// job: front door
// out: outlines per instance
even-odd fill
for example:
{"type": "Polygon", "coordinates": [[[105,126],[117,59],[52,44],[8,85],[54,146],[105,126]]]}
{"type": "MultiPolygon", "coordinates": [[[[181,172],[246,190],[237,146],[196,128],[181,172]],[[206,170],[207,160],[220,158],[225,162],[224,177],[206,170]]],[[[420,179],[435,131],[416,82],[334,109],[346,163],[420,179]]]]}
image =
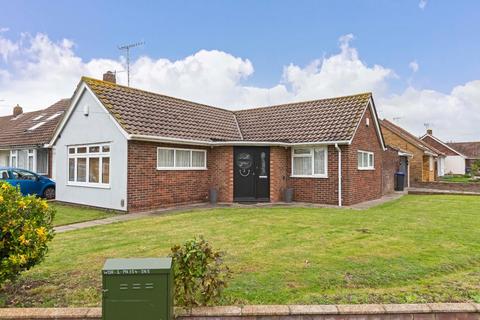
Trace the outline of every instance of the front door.
{"type": "Polygon", "coordinates": [[[234,147],[234,201],[270,201],[269,186],[270,175],[269,168],[269,155],[269,147],[234,147]]]}

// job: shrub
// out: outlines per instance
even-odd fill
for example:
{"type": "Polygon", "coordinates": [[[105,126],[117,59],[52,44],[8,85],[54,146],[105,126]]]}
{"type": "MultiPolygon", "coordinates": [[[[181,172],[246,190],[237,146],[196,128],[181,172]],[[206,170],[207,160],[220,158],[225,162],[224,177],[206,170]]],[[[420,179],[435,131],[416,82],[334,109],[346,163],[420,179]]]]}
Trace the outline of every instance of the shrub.
{"type": "Polygon", "coordinates": [[[471,176],[474,177],[479,174],[480,174],[480,160],[476,160],[472,163],[471,168],[471,176]]]}
{"type": "Polygon", "coordinates": [[[23,271],[27,270],[42,261],[47,251],[47,244],[53,237],[53,231],[52,220],[54,216],[54,210],[49,207],[46,201],[33,196],[22,196],[19,189],[8,184],[0,182],[0,264],[0,285],[7,280],[13,280],[23,271]]]}
{"type": "Polygon", "coordinates": [[[204,306],[209,305],[215,302],[220,298],[224,288],[227,287],[227,282],[231,275],[230,269],[223,262],[224,253],[219,251],[215,251],[201,235],[200,237],[186,241],[182,246],[176,245],[171,248],[174,266],[175,300],[176,305],[181,306],[204,306]]]}

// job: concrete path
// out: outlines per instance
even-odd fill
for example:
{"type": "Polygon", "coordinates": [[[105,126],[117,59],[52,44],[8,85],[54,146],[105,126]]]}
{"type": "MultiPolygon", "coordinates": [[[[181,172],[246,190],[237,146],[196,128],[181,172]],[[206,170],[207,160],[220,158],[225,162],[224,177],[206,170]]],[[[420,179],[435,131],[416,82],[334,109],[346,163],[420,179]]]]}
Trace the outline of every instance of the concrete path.
{"type": "MultiPolygon", "coordinates": [[[[208,203],[202,203],[158,209],[146,212],[126,214],[120,214],[107,218],[82,222],[56,227],[54,228],[56,233],[61,233],[81,229],[120,222],[127,221],[165,214],[188,211],[196,209],[230,208],[250,208],[254,207],[259,208],[286,207],[311,208],[339,208],[338,206],[321,204],[317,204],[298,202],[287,203],[283,202],[278,202],[276,203],[254,203],[250,204],[244,203],[220,203],[214,206],[208,203]]],[[[383,203],[397,199],[404,195],[406,192],[396,192],[391,194],[386,195],[379,199],[365,202],[351,206],[346,206],[342,208],[348,208],[364,210],[383,203]]]]}
{"type": "Polygon", "coordinates": [[[378,205],[394,200],[401,198],[403,195],[407,194],[407,191],[397,192],[398,191],[385,195],[378,199],[373,200],[364,202],[350,206],[349,207],[354,209],[365,210],[378,205]]]}

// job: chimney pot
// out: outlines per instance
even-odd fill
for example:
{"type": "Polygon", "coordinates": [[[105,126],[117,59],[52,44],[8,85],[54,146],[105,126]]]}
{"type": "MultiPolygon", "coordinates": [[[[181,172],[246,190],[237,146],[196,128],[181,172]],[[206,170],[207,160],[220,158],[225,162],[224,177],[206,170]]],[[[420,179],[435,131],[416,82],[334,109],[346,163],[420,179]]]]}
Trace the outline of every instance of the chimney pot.
{"type": "Polygon", "coordinates": [[[23,113],[23,109],[18,103],[13,109],[13,116],[16,117],[22,114],[23,113]]]}
{"type": "Polygon", "coordinates": [[[105,81],[110,82],[115,84],[116,82],[116,75],[115,73],[111,71],[107,71],[107,72],[103,74],[103,81],[105,81]]]}
{"type": "Polygon", "coordinates": [[[433,130],[431,129],[427,129],[427,134],[432,135],[433,135],[433,130]]]}

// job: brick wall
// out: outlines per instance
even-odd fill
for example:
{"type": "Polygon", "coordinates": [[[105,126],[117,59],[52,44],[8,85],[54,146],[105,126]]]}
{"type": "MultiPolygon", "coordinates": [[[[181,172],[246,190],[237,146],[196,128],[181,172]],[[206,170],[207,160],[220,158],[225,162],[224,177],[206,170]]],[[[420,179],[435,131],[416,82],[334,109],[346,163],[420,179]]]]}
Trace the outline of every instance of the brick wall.
{"type": "MultiPolygon", "coordinates": [[[[338,203],[338,191],[337,187],[338,175],[338,170],[337,153],[334,146],[328,146],[328,178],[297,178],[290,177],[291,173],[291,161],[288,161],[287,166],[287,170],[289,178],[287,183],[289,187],[292,187],[294,192],[294,201],[305,202],[328,204],[337,205],[338,203]]],[[[289,147],[287,153],[291,155],[291,150],[289,147]]],[[[345,149],[344,145],[341,149],[345,149]]]]}
{"type": "Polygon", "coordinates": [[[400,158],[397,150],[390,148],[392,147],[387,147],[387,151],[384,152],[383,157],[382,185],[382,194],[386,194],[394,192],[395,178],[395,173],[399,170],[400,166],[400,158]]]}
{"type": "MultiPolygon", "coordinates": [[[[128,184],[127,188],[128,208],[128,212],[140,211],[179,204],[207,201],[210,182],[208,170],[169,170],[161,171],[157,170],[157,147],[171,147],[201,149],[207,149],[196,146],[182,146],[139,141],[129,141],[128,146],[128,184]]],[[[209,159],[211,152],[208,152],[207,159],[209,159]]]]}
{"type": "Polygon", "coordinates": [[[347,146],[347,151],[344,158],[347,166],[343,174],[346,184],[345,183],[344,205],[350,205],[382,197],[382,187],[383,151],[370,108],[368,108],[365,113],[360,123],[351,145],[347,146]],[[366,151],[374,153],[374,170],[358,170],[358,150],[366,151]],[[366,125],[368,117],[370,125],[366,125]]]}
{"type": "Polygon", "coordinates": [[[432,170],[430,170],[430,160],[431,156],[425,156],[424,154],[423,159],[422,168],[422,182],[431,182],[435,181],[435,163],[434,159],[432,160],[433,162],[432,170]]]}
{"type": "Polygon", "coordinates": [[[209,176],[209,186],[217,190],[218,192],[218,202],[233,202],[233,147],[229,147],[220,147],[210,148],[207,155],[207,159],[209,176]]]}
{"type": "Polygon", "coordinates": [[[270,196],[271,202],[278,202],[284,200],[284,192],[287,187],[289,173],[288,169],[290,160],[290,149],[282,147],[270,147],[270,196]]]}
{"type": "Polygon", "coordinates": [[[386,144],[393,146],[408,152],[414,156],[411,158],[409,158],[409,162],[410,182],[421,181],[423,180],[423,160],[424,152],[420,149],[415,146],[397,135],[385,127],[382,127],[382,131],[386,144]]]}
{"type": "Polygon", "coordinates": [[[447,182],[416,182],[412,184],[412,187],[419,188],[433,189],[442,190],[458,191],[467,192],[473,192],[480,193],[480,182],[465,183],[447,182]]]}

